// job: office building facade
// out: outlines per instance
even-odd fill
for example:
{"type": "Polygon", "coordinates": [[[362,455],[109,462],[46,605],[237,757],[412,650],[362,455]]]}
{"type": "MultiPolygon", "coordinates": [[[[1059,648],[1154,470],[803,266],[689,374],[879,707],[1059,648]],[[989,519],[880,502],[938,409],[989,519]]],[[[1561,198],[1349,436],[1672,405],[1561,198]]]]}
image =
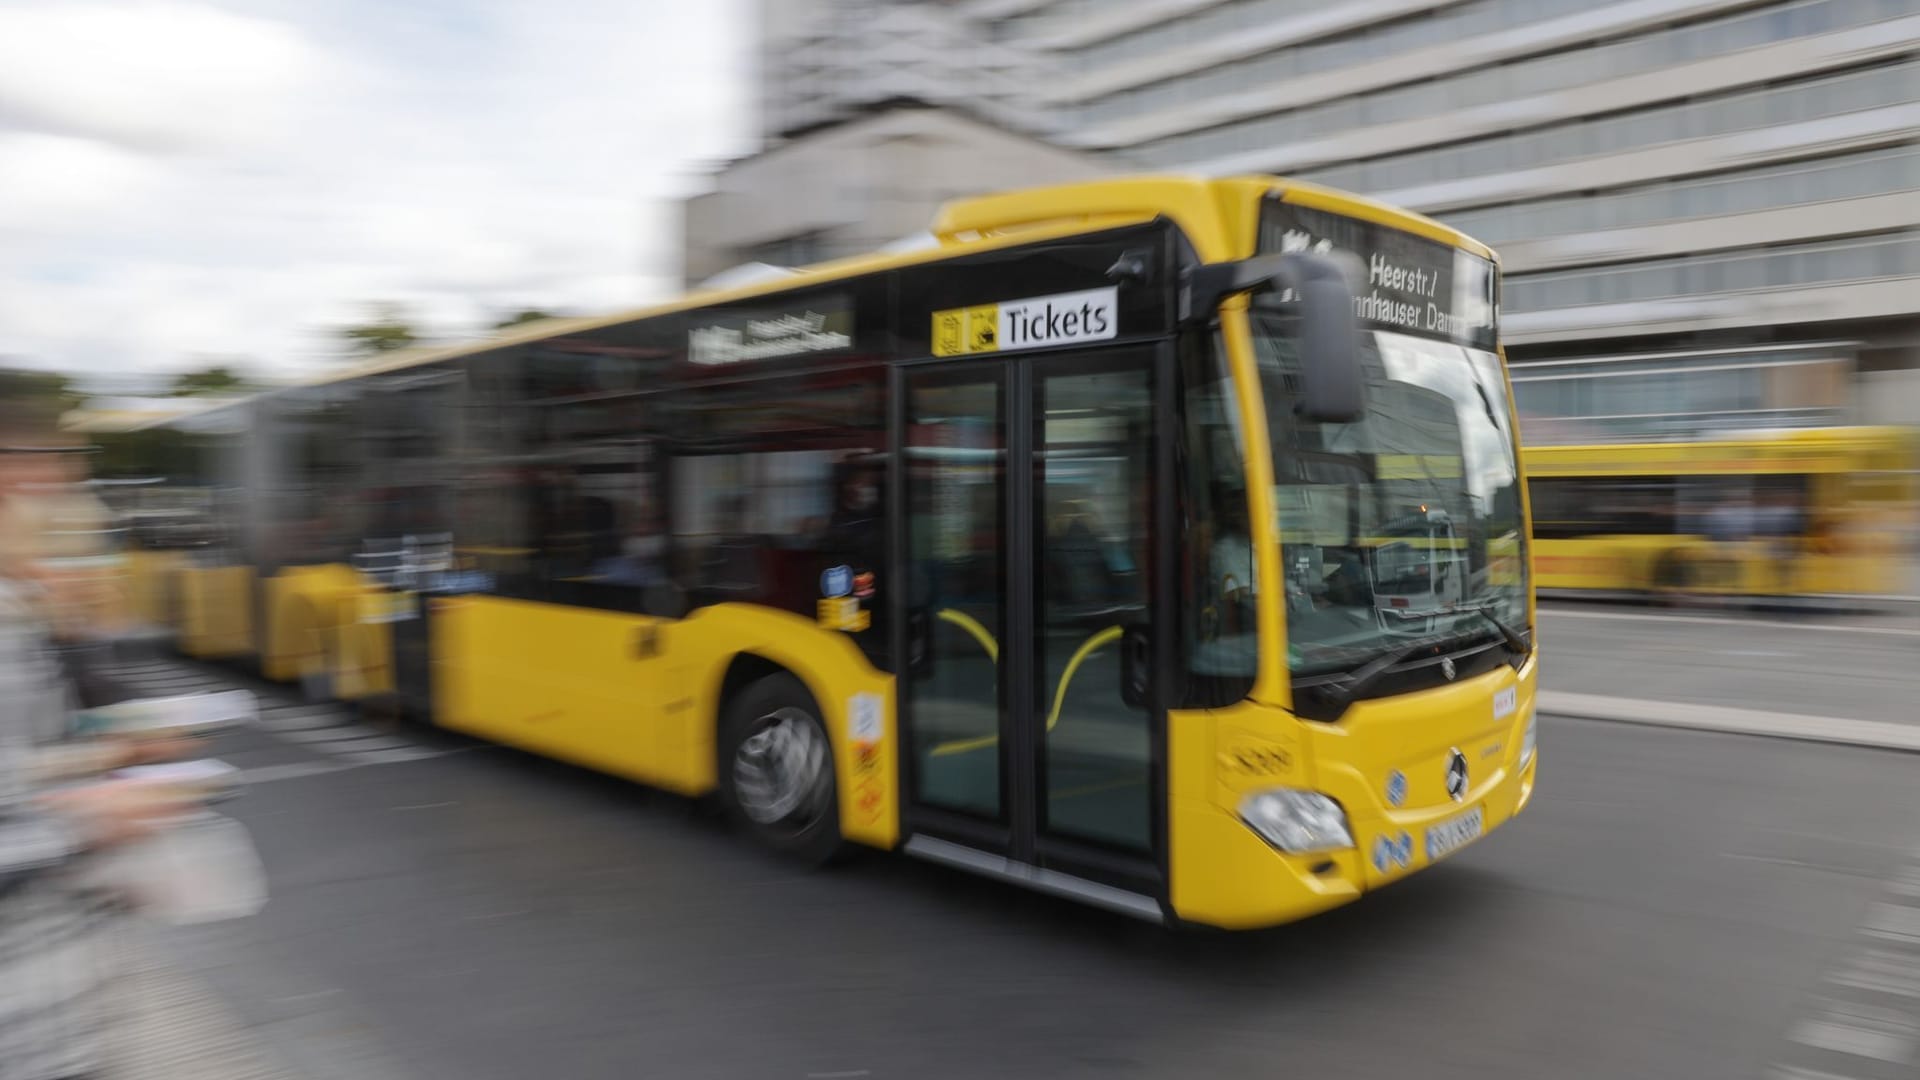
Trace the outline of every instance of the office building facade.
{"type": "Polygon", "coordinates": [[[1368,194],[1437,217],[1497,247],[1505,263],[1505,333],[1533,430],[1549,437],[1612,438],[1829,422],[1920,419],[1920,0],[1361,0],[1332,6],[1312,0],[975,0],[962,6],[971,18],[1000,25],[1049,72],[1031,106],[1066,145],[1107,155],[1124,168],[1277,173],[1368,194]]]}

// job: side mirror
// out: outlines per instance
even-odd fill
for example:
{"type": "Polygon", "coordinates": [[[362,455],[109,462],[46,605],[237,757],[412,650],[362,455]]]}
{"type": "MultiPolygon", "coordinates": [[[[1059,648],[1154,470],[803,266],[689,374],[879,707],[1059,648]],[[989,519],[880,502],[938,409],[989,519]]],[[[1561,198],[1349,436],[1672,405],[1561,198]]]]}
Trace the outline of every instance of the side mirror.
{"type": "Polygon", "coordinates": [[[1292,253],[1259,256],[1231,263],[1201,266],[1191,271],[1180,305],[1183,319],[1210,318],[1221,300],[1234,293],[1269,288],[1298,303],[1302,397],[1297,411],[1308,420],[1325,423],[1352,422],[1364,415],[1364,395],[1360,361],[1360,341],[1355,302],[1356,283],[1362,280],[1355,257],[1345,254],[1292,253]]]}
{"type": "Polygon", "coordinates": [[[1300,306],[1299,343],[1303,394],[1297,411],[1308,420],[1324,423],[1348,423],[1359,419],[1365,412],[1359,331],[1356,315],[1354,281],[1338,259],[1322,255],[1286,255],[1273,280],[1276,288],[1291,289],[1300,306]]]}

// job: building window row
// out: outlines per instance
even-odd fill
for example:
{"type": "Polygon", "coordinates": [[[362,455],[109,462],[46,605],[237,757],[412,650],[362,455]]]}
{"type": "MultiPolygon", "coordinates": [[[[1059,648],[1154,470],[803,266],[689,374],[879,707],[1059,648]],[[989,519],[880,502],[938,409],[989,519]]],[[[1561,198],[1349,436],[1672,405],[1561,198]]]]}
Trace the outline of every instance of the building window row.
{"type": "MultiPolygon", "coordinates": [[[[1439,42],[1474,38],[1519,24],[1590,11],[1592,0],[1474,0],[1464,3],[1260,53],[1231,62],[1211,64],[1198,71],[1138,85],[1088,102],[1074,117],[1079,126],[1092,127],[1303,76],[1319,74],[1387,58],[1439,42]]],[[[1138,33],[1152,43],[1143,55],[1156,55],[1175,47],[1164,43],[1164,37],[1178,23],[1166,23],[1138,33]]],[[[1078,65],[1074,60],[1065,65],[1070,72],[1078,65]]]]}
{"type": "MultiPolygon", "coordinates": [[[[1361,104],[1358,114],[1309,108],[1281,115],[1300,120],[1285,128],[1287,138],[1307,138],[1363,124],[1389,122],[1564,89],[1920,12],[1920,0],[1802,0],[1796,3],[1743,12],[1606,43],[1584,44],[1579,48],[1348,98],[1361,104]]],[[[1432,44],[1455,28],[1434,24],[1483,8],[1533,23],[1587,9],[1581,5],[1550,0],[1527,5],[1524,14],[1500,10],[1506,0],[1475,0],[1475,2],[1253,57],[1115,93],[1086,104],[1074,117],[1086,129],[1259,87],[1286,79],[1384,58],[1432,44]]],[[[1175,136],[1136,148],[1157,157],[1206,157],[1212,154],[1160,149],[1166,144],[1192,146],[1214,131],[1175,136]]]]}
{"type": "Polygon", "coordinates": [[[1469,209],[1443,215],[1446,223],[1492,246],[1561,235],[1594,232],[1920,190],[1920,146],[1903,146],[1854,154],[1754,168],[1683,181],[1644,185],[1580,196],[1560,197],[1469,209]]]}
{"type": "Polygon", "coordinates": [[[1920,97],[1920,62],[1909,62],[1762,89],[1556,124],[1467,141],[1440,148],[1394,155],[1299,172],[1301,179],[1352,190],[1380,192],[1540,166],[1563,161],[1631,151],[1674,142],[1819,119],[1872,108],[1910,103],[1920,97]]]}
{"type": "Polygon", "coordinates": [[[1553,310],[1599,304],[1620,303],[1920,275],[1920,231],[1903,231],[1855,241],[1789,245],[1703,257],[1693,256],[1640,261],[1599,268],[1510,276],[1504,284],[1504,304],[1509,313],[1553,310]]]}

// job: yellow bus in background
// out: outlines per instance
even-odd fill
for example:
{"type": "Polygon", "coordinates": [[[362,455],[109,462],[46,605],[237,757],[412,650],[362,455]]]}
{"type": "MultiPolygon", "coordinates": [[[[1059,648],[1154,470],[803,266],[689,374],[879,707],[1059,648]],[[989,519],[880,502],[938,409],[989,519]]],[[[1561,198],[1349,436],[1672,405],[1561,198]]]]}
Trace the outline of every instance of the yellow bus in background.
{"type": "Polygon", "coordinates": [[[1535,565],[1539,588],[1589,594],[1708,595],[1731,597],[1862,597],[1909,594],[1914,584],[1907,579],[1920,457],[1914,432],[1898,428],[1839,427],[1728,435],[1685,442],[1529,446],[1526,450],[1536,541],[1535,565]]]}
{"type": "Polygon", "coordinates": [[[473,344],[420,350],[178,421],[203,450],[182,486],[210,493],[218,540],[156,562],[179,646],[349,701],[392,700],[442,726],[720,803],[767,846],[815,860],[851,843],[907,853],[1152,919],[1235,928],[1278,924],[1350,901],[1432,864],[1516,816],[1533,794],[1536,671],[1527,518],[1513,409],[1498,337],[1498,267],[1490,250],[1434,221],[1336,192],[1268,177],[1210,180],[1148,176],[994,195],[948,205],[927,248],[841,262],[620,316],[537,324],[473,344]]]}

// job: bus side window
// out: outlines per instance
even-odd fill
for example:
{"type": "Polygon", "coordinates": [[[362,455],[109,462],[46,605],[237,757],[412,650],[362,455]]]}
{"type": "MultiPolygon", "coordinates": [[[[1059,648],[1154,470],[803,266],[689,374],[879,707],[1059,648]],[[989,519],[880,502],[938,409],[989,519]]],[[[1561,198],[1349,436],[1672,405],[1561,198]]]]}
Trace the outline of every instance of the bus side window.
{"type": "Polygon", "coordinates": [[[844,369],[699,386],[669,394],[672,440],[667,473],[670,529],[675,551],[675,582],[692,607],[727,602],[762,604],[818,619],[824,590],[846,588],[859,610],[848,624],[830,627],[849,633],[872,658],[884,655],[887,552],[885,521],[885,369],[878,365],[849,371],[844,369]]]}
{"type": "Polygon", "coordinates": [[[1542,540],[1569,539],[1624,535],[1666,535],[1687,531],[1684,492],[1672,477],[1577,477],[1534,479],[1530,483],[1534,536],[1542,540]]]}

